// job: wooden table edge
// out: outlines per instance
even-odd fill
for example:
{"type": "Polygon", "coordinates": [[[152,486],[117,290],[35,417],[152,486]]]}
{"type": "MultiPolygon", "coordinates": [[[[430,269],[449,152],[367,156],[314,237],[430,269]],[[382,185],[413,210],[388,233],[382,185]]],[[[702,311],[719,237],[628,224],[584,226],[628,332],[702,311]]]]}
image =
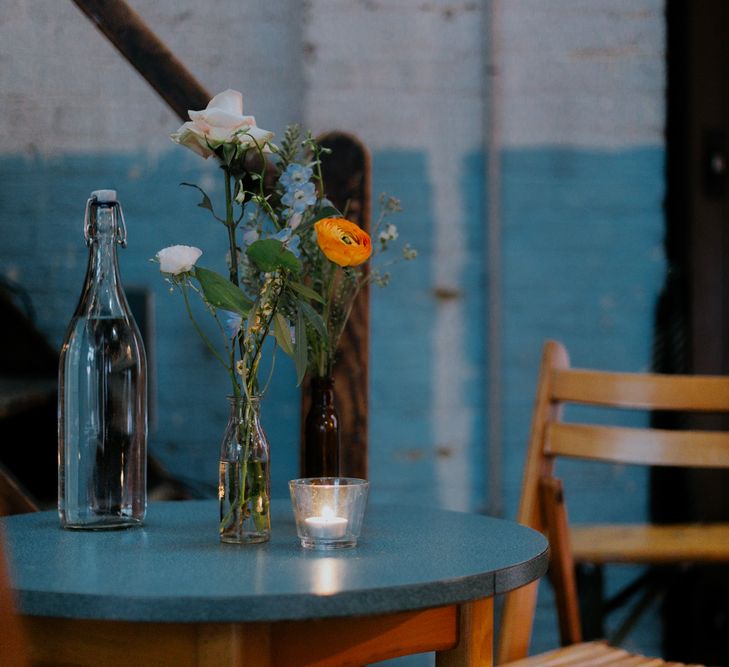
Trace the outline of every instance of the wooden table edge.
{"type": "Polygon", "coordinates": [[[29,640],[31,661],[49,666],[71,664],[75,667],[120,667],[128,665],[173,665],[177,667],[240,667],[244,665],[260,667],[335,667],[356,666],[416,653],[435,651],[437,667],[491,667],[493,663],[493,598],[487,598],[416,611],[400,612],[367,616],[291,621],[233,623],[172,623],[66,619],[49,617],[25,616],[23,620],[29,640]]]}

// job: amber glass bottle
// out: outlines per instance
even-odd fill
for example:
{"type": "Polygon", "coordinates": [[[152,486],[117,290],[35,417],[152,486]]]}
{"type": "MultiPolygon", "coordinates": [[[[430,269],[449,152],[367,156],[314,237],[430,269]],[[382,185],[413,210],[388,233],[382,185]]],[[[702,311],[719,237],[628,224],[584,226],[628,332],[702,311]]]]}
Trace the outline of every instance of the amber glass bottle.
{"type": "Polygon", "coordinates": [[[340,443],[339,426],[339,418],[335,407],[334,386],[333,377],[314,377],[311,381],[311,405],[305,421],[304,444],[301,463],[303,477],[334,477],[339,476],[340,443]]]}

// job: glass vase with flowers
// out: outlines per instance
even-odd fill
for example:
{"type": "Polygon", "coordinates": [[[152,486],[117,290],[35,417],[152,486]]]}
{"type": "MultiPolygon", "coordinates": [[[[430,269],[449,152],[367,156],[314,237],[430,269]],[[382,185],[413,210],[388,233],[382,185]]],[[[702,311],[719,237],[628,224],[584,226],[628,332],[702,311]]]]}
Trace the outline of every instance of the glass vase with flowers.
{"type": "Polygon", "coordinates": [[[227,90],[213,97],[205,110],[189,112],[190,120],[171,136],[174,141],[207,159],[212,158],[219,163],[224,187],[223,209],[219,209],[200,186],[184,182],[203,196],[198,206],[208,211],[224,232],[228,241],[227,275],[199,265],[202,250],[194,246],[176,245],[162,249],[155,256],[172,292],[179,292],[192,325],[230,379],[230,415],[221,447],[219,487],[221,541],[239,543],[267,541],[270,534],[270,474],[268,442],[260,424],[260,405],[272,373],[277,348],[294,358],[299,383],[307,369],[307,330],[326,331],[321,317],[310,304],[319,300],[319,295],[304,283],[300,245],[303,235],[311,233],[316,221],[339,214],[309,180],[300,178],[300,173],[318,166],[320,150],[310,134],[300,140],[298,129],[288,129],[280,148],[272,144],[273,134],[258,127],[253,116],[243,115],[243,99],[239,91],[227,90]],[[215,323],[219,336],[209,335],[200,324],[191,300],[198,297],[215,323]],[[270,336],[275,340],[266,381],[261,380],[264,345],[270,336]],[[297,161],[299,154],[306,155],[310,166],[302,167],[297,161]]]}

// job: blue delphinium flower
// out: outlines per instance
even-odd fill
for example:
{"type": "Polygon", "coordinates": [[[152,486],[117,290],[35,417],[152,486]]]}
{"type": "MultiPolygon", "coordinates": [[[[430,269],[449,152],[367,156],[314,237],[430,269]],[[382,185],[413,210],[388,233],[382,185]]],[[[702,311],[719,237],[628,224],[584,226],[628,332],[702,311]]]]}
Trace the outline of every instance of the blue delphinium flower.
{"type": "Polygon", "coordinates": [[[298,184],[287,189],[281,200],[284,205],[292,209],[294,213],[301,213],[309,206],[313,205],[316,200],[316,193],[314,183],[307,182],[302,184],[298,184]]]}
{"type": "Polygon", "coordinates": [[[256,225],[260,228],[264,228],[266,226],[273,226],[274,224],[269,212],[262,207],[257,201],[247,201],[243,210],[243,216],[241,222],[244,227],[251,227],[256,225]]]}
{"type": "Polygon", "coordinates": [[[233,339],[240,331],[242,323],[242,318],[240,314],[225,310],[220,311],[223,315],[223,327],[228,338],[233,339]]]}
{"type": "Polygon", "coordinates": [[[271,237],[282,242],[284,246],[294,254],[298,258],[300,255],[299,245],[300,241],[300,237],[297,235],[293,235],[293,231],[291,227],[286,227],[271,237]]]}
{"type": "Polygon", "coordinates": [[[259,204],[255,201],[249,201],[244,204],[242,222],[245,225],[249,225],[256,221],[261,211],[259,204]]]}
{"type": "Polygon", "coordinates": [[[280,185],[287,191],[293,187],[306,183],[310,180],[313,173],[311,168],[297,163],[291,163],[281,175],[279,179],[280,185]]]}
{"type": "Polygon", "coordinates": [[[294,235],[289,241],[287,245],[288,249],[298,258],[300,258],[300,250],[299,246],[301,238],[297,235],[294,235]]]}
{"type": "Polygon", "coordinates": [[[256,229],[250,229],[243,234],[243,242],[245,246],[249,246],[260,238],[260,232],[256,229]]]}

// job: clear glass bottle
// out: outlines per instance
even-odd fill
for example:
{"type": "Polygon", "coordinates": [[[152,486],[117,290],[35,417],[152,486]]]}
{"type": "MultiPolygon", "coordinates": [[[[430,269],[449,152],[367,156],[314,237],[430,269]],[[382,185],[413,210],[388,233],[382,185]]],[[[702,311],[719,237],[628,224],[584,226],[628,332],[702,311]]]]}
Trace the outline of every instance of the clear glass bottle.
{"type": "Polygon", "coordinates": [[[91,193],[85,211],[84,236],[90,251],[85,281],[78,306],[70,323],[60,355],[58,421],[58,510],[63,528],[86,529],[111,529],[142,525],[146,511],[147,381],[146,357],[141,335],[132,315],[121,285],[116,250],[117,245],[126,246],[126,230],[122,211],[114,190],[100,190],[91,193]]]}
{"type": "Polygon", "coordinates": [[[260,422],[260,406],[258,397],[247,398],[231,396],[229,420],[221,444],[219,479],[220,527],[220,540],[225,543],[243,544],[264,542],[270,539],[270,491],[269,444],[260,422]]]}

